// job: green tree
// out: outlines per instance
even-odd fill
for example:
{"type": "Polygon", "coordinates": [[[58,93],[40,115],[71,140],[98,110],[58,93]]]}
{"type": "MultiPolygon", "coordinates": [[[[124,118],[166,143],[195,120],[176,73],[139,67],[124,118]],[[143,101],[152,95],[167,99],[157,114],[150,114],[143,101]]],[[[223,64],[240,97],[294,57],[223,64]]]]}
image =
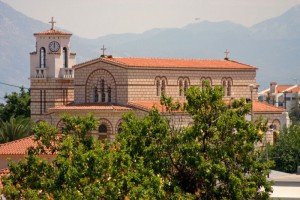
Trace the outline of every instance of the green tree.
{"type": "Polygon", "coordinates": [[[274,169],[281,171],[292,173],[294,173],[297,171],[297,167],[300,166],[300,126],[298,125],[293,125],[288,128],[283,129],[279,135],[279,139],[278,140],[274,146],[270,148],[269,154],[271,159],[275,161],[275,165],[274,169]]]}
{"type": "Polygon", "coordinates": [[[69,117],[65,116],[63,119],[65,126],[63,133],[58,136],[56,128],[50,126],[44,122],[39,123],[35,128],[36,140],[40,141],[40,145],[36,148],[29,151],[29,155],[22,161],[16,164],[11,162],[10,167],[10,176],[4,182],[4,187],[3,192],[8,199],[18,199],[22,198],[29,199],[125,199],[129,197],[133,199],[163,199],[164,193],[161,187],[161,178],[154,174],[152,170],[144,168],[142,159],[133,159],[120,147],[120,143],[116,142],[110,143],[106,141],[100,141],[88,136],[88,133],[95,128],[96,122],[94,118],[90,116],[84,118],[78,117],[69,117]],[[41,153],[56,153],[55,159],[50,162],[37,156],[41,153]]]}
{"type": "Polygon", "coordinates": [[[114,142],[100,141],[88,136],[91,130],[95,129],[95,119],[90,116],[86,118],[72,117],[63,117],[65,125],[62,135],[56,136],[57,130],[44,123],[39,123],[35,129],[36,139],[40,141],[41,146],[30,150],[27,158],[19,163],[10,163],[10,176],[4,180],[3,194],[10,199],[18,199],[22,197],[26,199],[122,199],[268,199],[271,186],[266,177],[269,172],[270,162],[258,162],[258,153],[255,149],[254,144],[262,139],[259,133],[262,128],[261,124],[254,124],[246,120],[245,116],[250,110],[250,105],[243,100],[234,101],[230,105],[226,105],[222,100],[223,91],[220,87],[213,88],[208,85],[202,89],[191,87],[186,94],[187,102],[183,105],[173,103],[172,99],[163,96],[161,101],[167,108],[168,114],[165,118],[155,109],[142,119],[131,113],[125,115],[122,125],[122,133],[118,135],[114,142]],[[189,113],[193,120],[194,124],[186,128],[175,128],[170,125],[177,123],[173,119],[180,110],[189,113]],[[55,159],[49,162],[37,156],[41,153],[56,153],[55,159]]]}
{"type": "Polygon", "coordinates": [[[261,123],[253,124],[245,119],[245,115],[250,112],[250,105],[245,103],[243,99],[234,102],[229,106],[224,103],[222,99],[223,92],[220,87],[211,88],[208,84],[203,90],[194,87],[190,88],[186,94],[187,104],[180,106],[176,103],[172,104],[172,99],[163,97],[162,102],[170,113],[178,109],[185,109],[192,117],[194,123],[190,127],[183,129],[175,129],[169,126],[170,121],[161,117],[159,113],[154,110],[144,119],[140,119],[132,115],[126,116],[124,120],[123,132],[120,136],[121,144],[132,158],[144,158],[145,168],[153,169],[155,173],[160,175],[164,181],[164,187],[167,193],[179,192],[180,194],[191,195],[192,198],[201,199],[267,199],[271,190],[271,186],[266,178],[269,172],[270,162],[262,162],[257,159],[259,155],[255,148],[254,144],[263,139],[260,133],[263,128],[261,123]]]}
{"type": "Polygon", "coordinates": [[[300,111],[299,98],[297,95],[296,100],[293,105],[289,113],[289,116],[293,124],[300,124],[300,111]]]}
{"type": "Polygon", "coordinates": [[[19,117],[15,118],[16,117],[11,117],[8,121],[4,121],[0,120],[0,143],[3,143],[15,140],[26,137],[32,134],[32,123],[30,119],[28,118],[23,118],[19,117]]]}
{"type": "Polygon", "coordinates": [[[0,104],[0,119],[3,121],[8,121],[12,116],[19,117],[30,117],[30,96],[29,91],[26,91],[22,86],[19,93],[15,92],[5,95],[4,99],[6,100],[5,104],[0,104]]]}

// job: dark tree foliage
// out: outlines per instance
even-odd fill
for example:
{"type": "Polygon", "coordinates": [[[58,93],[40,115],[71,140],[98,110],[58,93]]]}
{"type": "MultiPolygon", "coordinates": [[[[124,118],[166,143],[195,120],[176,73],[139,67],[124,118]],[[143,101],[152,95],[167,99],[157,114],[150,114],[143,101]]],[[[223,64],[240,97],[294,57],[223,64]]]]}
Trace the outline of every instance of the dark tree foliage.
{"type": "Polygon", "coordinates": [[[289,112],[289,116],[293,124],[298,124],[299,126],[300,122],[300,106],[298,102],[299,101],[298,97],[299,98],[298,96],[296,102],[293,106],[289,112]]]}
{"type": "Polygon", "coordinates": [[[187,128],[183,129],[174,128],[169,126],[172,122],[163,117],[155,110],[150,113],[150,115],[143,119],[139,119],[133,115],[127,115],[124,120],[123,131],[119,138],[122,145],[131,157],[136,159],[143,158],[145,167],[153,170],[155,174],[159,174],[164,181],[164,190],[169,194],[177,193],[187,195],[193,199],[268,199],[271,186],[266,178],[269,172],[270,162],[260,161],[258,159],[259,155],[254,146],[255,143],[262,140],[261,130],[265,129],[261,123],[253,124],[245,119],[245,115],[250,112],[250,105],[245,103],[243,99],[232,102],[229,106],[224,103],[222,99],[223,94],[222,89],[218,87],[212,88],[208,84],[203,90],[191,87],[186,94],[187,104],[179,106],[179,103],[172,103],[172,99],[164,97],[162,99],[162,103],[167,106],[166,110],[170,112],[170,116],[175,115],[181,109],[185,110],[192,116],[193,124],[187,128]]]}
{"type": "Polygon", "coordinates": [[[35,129],[36,140],[42,145],[29,151],[27,158],[18,163],[10,163],[10,175],[5,179],[3,192],[8,199],[162,199],[268,199],[271,186],[266,177],[269,172],[270,162],[258,161],[258,152],[253,145],[263,138],[260,133],[263,128],[260,123],[256,124],[245,120],[245,116],[250,110],[250,105],[243,100],[234,101],[229,106],[222,101],[223,90],[218,87],[213,88],[208,85],[201,90],[197,88],[190,88],[186,93],[187,102],[183,105],[179,103],[173,103],[173,99],[163,96],[161,102],[166,106],[167,116],[162,116],[155,108],[143,118],[138,117],[131,113],[125,114],[122,125],[122,131],[113,142],[96,140],[88,134],[97,127],[94,117],[63,117],[64,126],[62,134],[57,136],[57,130],[42,121],[35,129]],[[176,112],[186,111],[193,118],[193,125],[186,128],[177,127],[176,112]],[[56,153],[54,160],[48,161],[39,157],[41,153],[56,153]]]}
{"type": "Polygon", "coordinates": [[[7,121],[12,117],[21,117],[25,118],[30,117],[30,96],[29,91],[26,91],[22,86],[19,93],[15,92],[5,95],[4,99],[6,100],[5,104],[0,104],[0,119],[3,121],[7,121]]]}
{"type": "Polygon", "coordinates": [[[32,134],[32,126],[33,124],[29,118],[24,118],[20,117],[14,118],[16,117],[11,117],[8,121],[4,121],[0,120],[0,143],[4,143],[12,141],[26,137],[32,134]]]}
{"type": "Polygon", "coordinates": [[[275,165],[274,169],[290,173],[294,173],[297,171],[297,167],[300,166],[300,126],[298,125],[293,125],[288,128],[283,129],[279,135],[279,139],[273,147],[270,147],[270,152],[269,150],[270,158],[275,161],[275,165]]]}

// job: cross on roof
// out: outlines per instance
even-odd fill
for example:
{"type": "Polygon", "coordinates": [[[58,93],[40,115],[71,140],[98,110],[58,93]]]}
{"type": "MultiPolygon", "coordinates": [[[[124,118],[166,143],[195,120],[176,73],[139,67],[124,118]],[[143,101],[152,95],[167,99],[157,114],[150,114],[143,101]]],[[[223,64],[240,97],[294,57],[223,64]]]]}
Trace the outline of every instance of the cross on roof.
{"type": "Polygon", "coordinates": [[[102,51],[102,57],[106,56],[105,55],[105,51],[106,49],[104,45],[103,46],[101,49],[102,51]]]}
{"type": "Polygon", "coordinates": [[[229,52],[227,48],[225,52],[224,51],[225,55],[225,60],[228,60],[229,59],[228,54],[229,56],[230,50],[229,52]]]}
{"type": "Polygon", "coordinates": [[[49,22],[51,25],[51,30],[55,29],[54,28],[54,24],[57,22],[55,20],[54,22],[54,17],[52,17],[50,22],[49,22]]]}

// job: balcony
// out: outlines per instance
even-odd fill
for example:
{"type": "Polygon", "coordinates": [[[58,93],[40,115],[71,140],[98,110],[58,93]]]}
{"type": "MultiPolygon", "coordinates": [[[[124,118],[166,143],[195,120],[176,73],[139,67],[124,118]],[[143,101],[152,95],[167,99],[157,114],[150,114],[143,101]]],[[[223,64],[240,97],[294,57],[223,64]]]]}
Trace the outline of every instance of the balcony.
{"type": "Polygon", "coordinates": [[[59,77],[62,78],[74,78],[74,76],[73,69],[67,68],[60,68],[59,77]]]}
{"type": "Polygon", "coordinates": [[[36,73],[35,78],[46,78],[47,76],[47,68],[38,68],[40,67],[36,68],[36,73]]]}

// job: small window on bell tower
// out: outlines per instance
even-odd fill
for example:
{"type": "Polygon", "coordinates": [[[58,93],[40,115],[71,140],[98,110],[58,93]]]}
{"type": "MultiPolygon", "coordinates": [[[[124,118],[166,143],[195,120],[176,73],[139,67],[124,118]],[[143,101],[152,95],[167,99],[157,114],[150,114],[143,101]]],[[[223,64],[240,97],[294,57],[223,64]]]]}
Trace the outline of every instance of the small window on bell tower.
{"type": "Polygon", "coordinates": [[[64,68],[68,68],[68,51],[66,47],[64,47],[63,50],[63,64],[64,68]]]}
{"type": "Polygon", "coordinates": [[[40,68],[45,68],[46,66],[46,51],[44,47],[41,47],[40,50],[40,68]]]}

